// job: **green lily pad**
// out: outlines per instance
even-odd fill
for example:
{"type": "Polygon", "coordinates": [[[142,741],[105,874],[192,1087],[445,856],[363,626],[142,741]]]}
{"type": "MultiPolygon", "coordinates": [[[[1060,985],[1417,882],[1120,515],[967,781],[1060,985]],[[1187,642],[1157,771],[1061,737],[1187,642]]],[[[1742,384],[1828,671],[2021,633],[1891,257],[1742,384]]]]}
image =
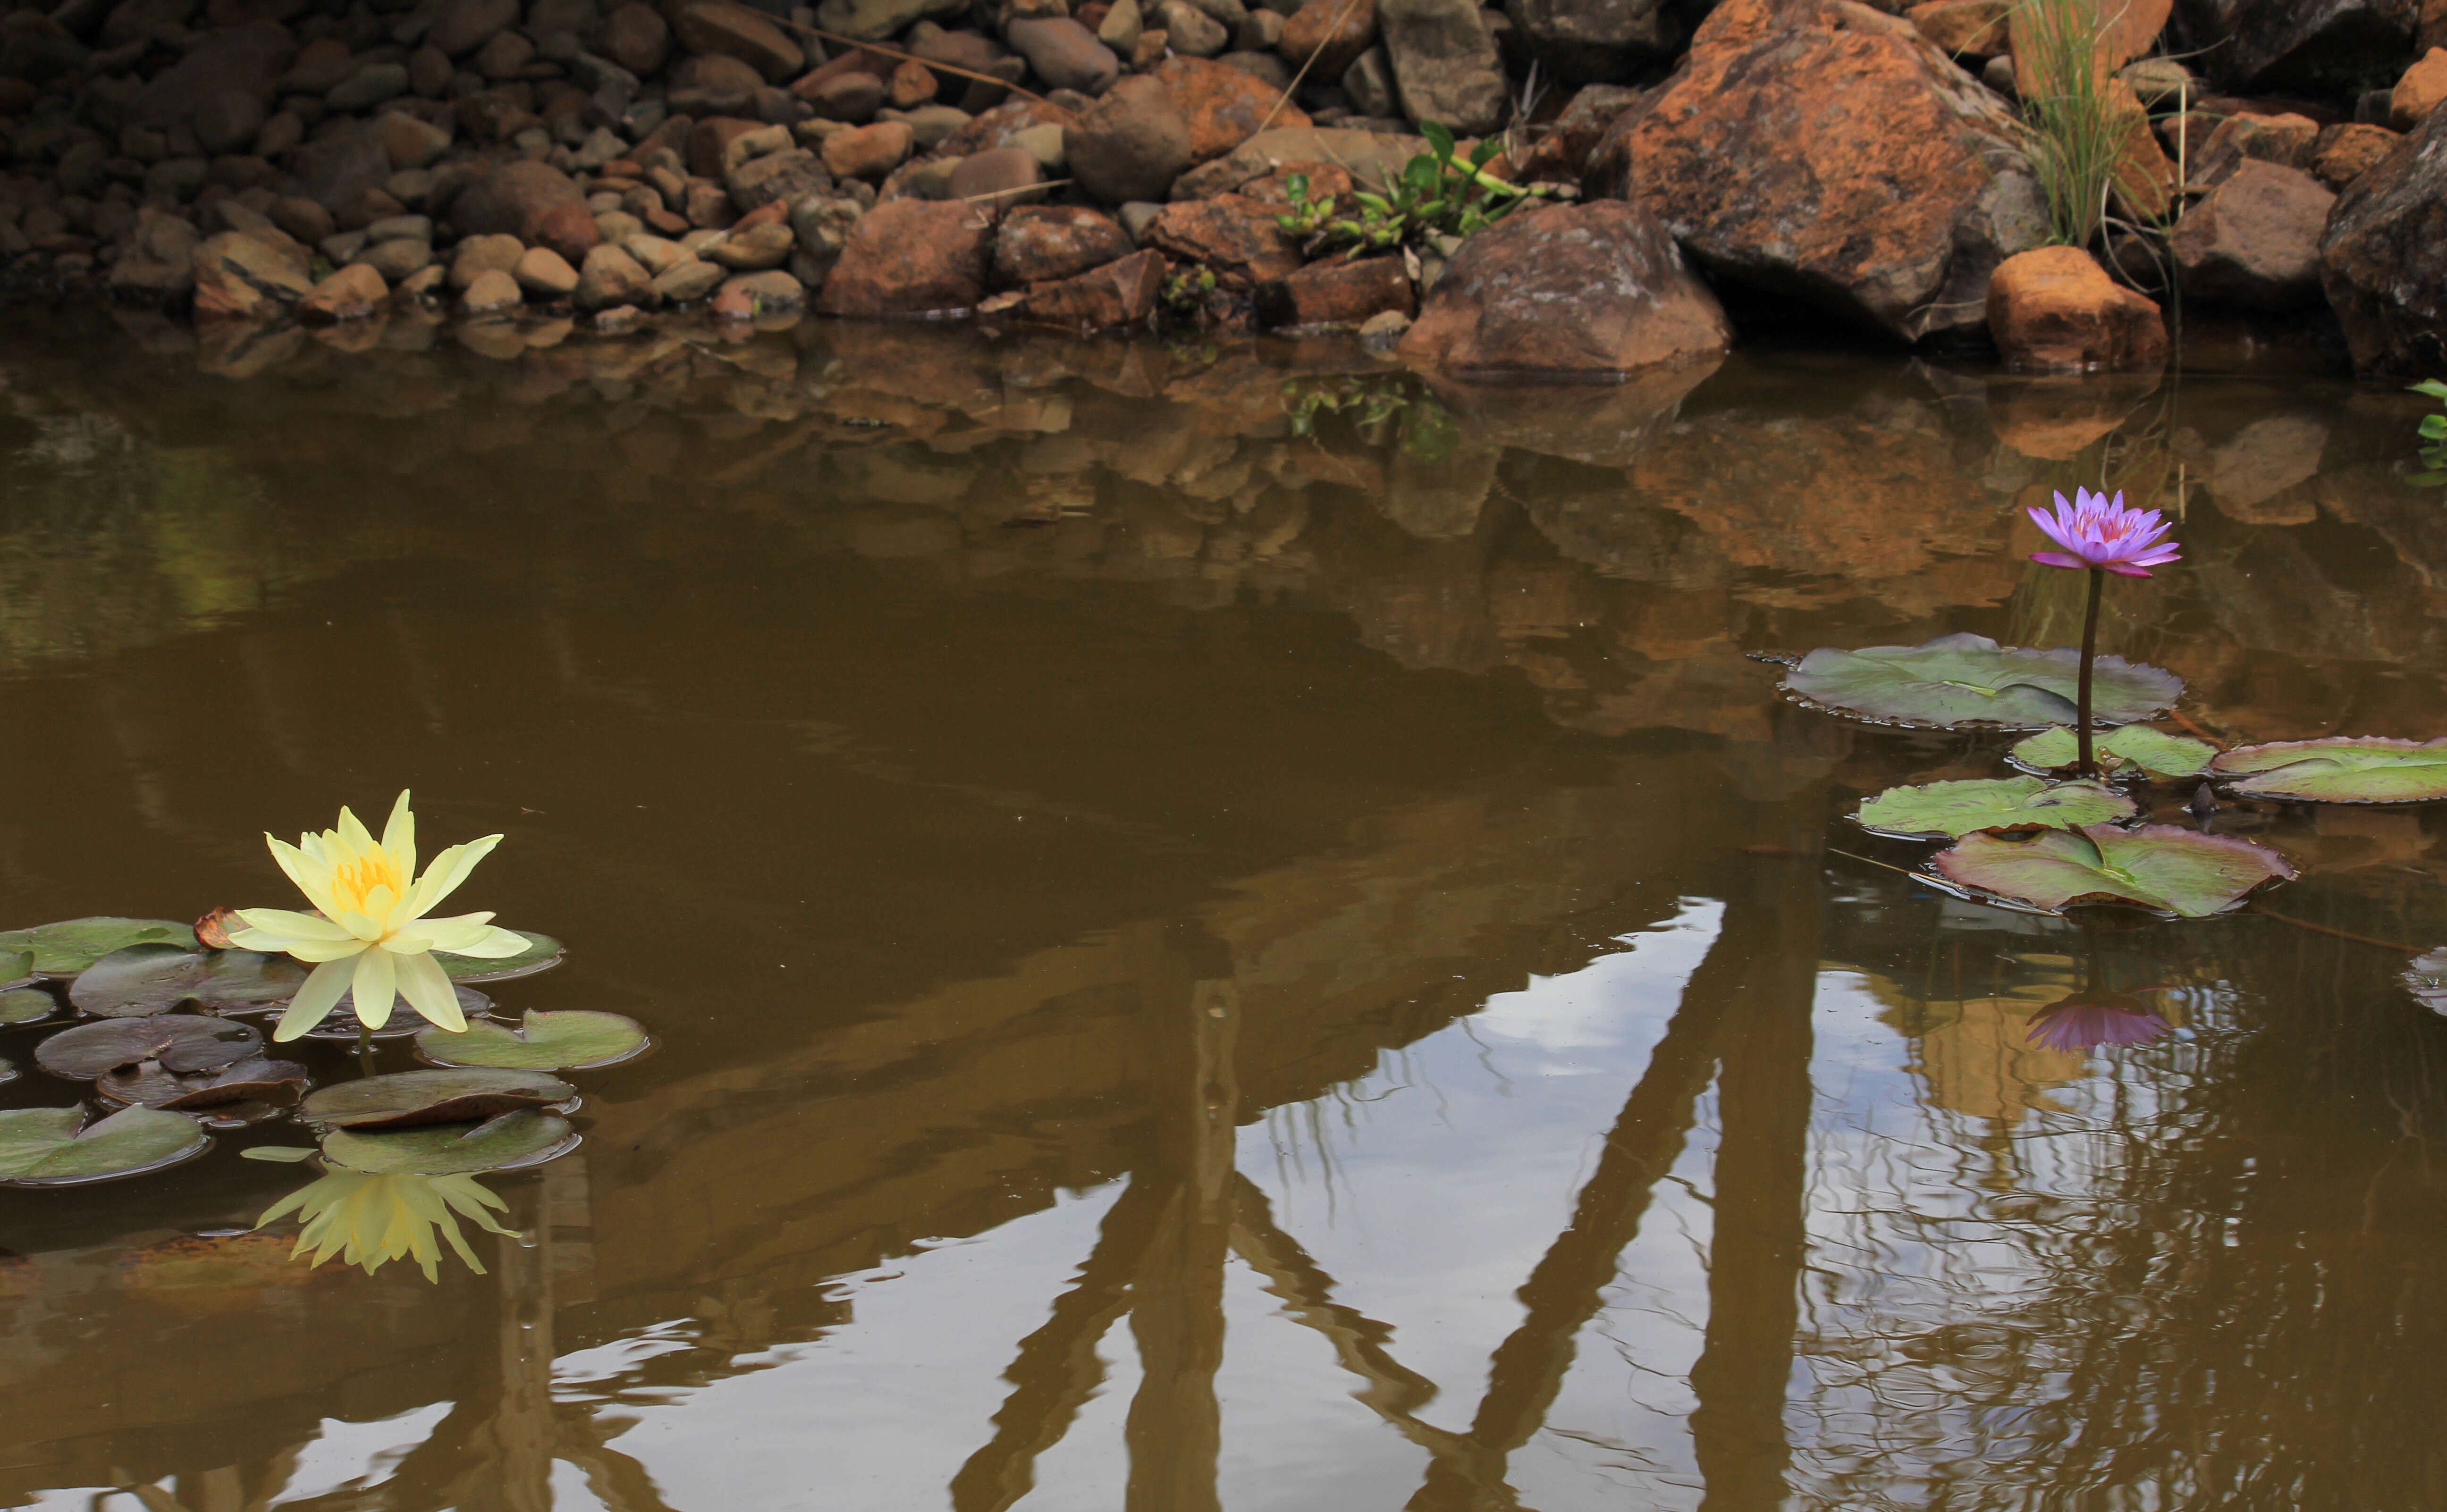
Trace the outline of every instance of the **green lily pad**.
{"type": "Polygon", "coordinates": [[[513,1110],[561,1104],[579,1095],[572,1085],[542,1072],[482,1068],[456,1068],[368,1077],[323,1087],[307,1098],[298,1112],[301,1121],[360,1130],[393,1129],[489,1119],[513,1110]]]}
{"type": "Polygon", "coordinates": [[[223,1018],[200,1015],[164,1014],[138,1018],[107,1019],[66,1029],[44,1040],[34,1050],[38,1067],[54,1075],[76,1080],[93,1080],[121,1068],[156,1060],[171,1073],[181,1074],[217,1070],[255,1056],[262,1047],[262,1034],[252,1026],[223,1018]]]}
{"type": "Polygon", "coordinates": [[[2435,1012],[2447,1016],[2447,947],[2432,951],[2414,960],[2403,974],[2402,980],[2417,1000],[2435,1012]]]}
{"type": "MultiPolygon", "coordinates": [[[[1874,647],[1856,651],[1824,648],[1812,652],[1789,671],[1782,685],[1789,693],[1828,711],[1879,724],[1919,728],[2034,729],[2076,721],[2079,655],[2073,648],[2039,650],[2007,648],[1978,634],[1958,633],[1914,647],[1874,647]]],[[[2100,725],[2125,725],[2159,716],[2172,708],[2183,690],[2181,679],[2160,669],[2102,655],[2095,663],[2093,717],[2100,725]]]]}
{"type": "Polygon", "coordinates": [[[29,950],[0,951],[0,991],[23,987],[34,981],[37,975],[33,966],[33,953],[29,950]]]}
{"type": "MultiPolygon", "coordinates": [[[[2094,735],[2094,755],[2105,770],[2115,774],[2133,767],[2162,779],[2202,775],[2218,750],[2207,741],[2171,735],[2148,726],[2133,725],[2094,735]]],[[[2059,771],[2072,767],[2077,759],[2076,732],[2070,728],[2057,728],[2020,741],[2007,755],[2012,765],[2035,772],[2059,771]]]]}
{"type": "Polygon", "coordinates": [[[196,1121],[177,1113],[133,1106],[80,1130],[85,1117],[82,1108],[34,1108],[0,1112],[0,1186],[70,1185],[143,1174],[169,1166],[201,1152],[211,1141],[196,1121]]]}
{"type": "Polygon", "coordinates": [[[41,989],[29,987],[0,992],[0,1026],[33,1022],[53,1013],[59,1007],[58,999],[41,989]]]}
{"type": "Polygon", "coordinates": [[[505,1169],[541,1163],[572,1148],[579,1140],[567,1120],[529,1108],[514,1111],[477,1125],[439,1125],[380,1133],[337,1129],[324,1136],[323,1152],[328,1162],[352,1170],[378,1175],[446,1175],[505,1169]]]}
{"type": "Polygon", "coordinates": [[[1892,788],[1860,804],[1856,821],[1874,832],[1908,839],[1949,839],[1986,829],[2072,828],[2129,819],[2137,811],[2132,800],[2094,781],[2051,784],[2033,775],[2012,779],[1952,781],[1892,788]]]}
{"type": "Polygon", "coordinates": [[[1975,898],[2056,914],[2078,903],[2128,903],[2173,917],[2203,917],[2231,909],[2259,885],[2295,876],[2293,866],[2277,852],[2244,840],[2208,835],[2174,825],[2148,825],[2135,830],[2096,825],[2070,831],[2047,830],[2026,840],[1984,833],[1969,835],[1932,859],[1937,874],[1975,898]]]}
{"type": "Polygon", "coordinates": [[[198,945],[191,926],[177,921],[109,917],[93,917],[0,932],[0,951],[30,953],[33,971],[48,975],[71,975],[84,971],[109,953],[136,944],[169,943],[190,951],[198,945]]]}
{"type": "Polygon", "coordinates": [[[245,1102],[272,1103],[292,1100],[312,1079],[307,1067],[289,1061],[251,1058],[217,1070],[184,1075],[170,1072],[156,1060],[112,1069],[96,1079],[96,1092],[113,1102],[184,1111],[216,1108],[245,1102]]]}
{"type": "Polygon", "coordinates": [[[644,1050],[652,1041],[643,1027],[623,1015],[591,1011],[529,1011],[517,1030],[496,1022],[471,1022],[463,1034],[431,1028],[416,1036],[419,1049],[437,1064],[453,1067],[471,1066],[540,1070],[591,1068],[625,1060],[644,1050]]]}
{"type": "Polygon", "coordinates": [[[208,1010],[250,1009],[287,1002],[306,980],[307,968],[286,956],[241,950],[197,952],[165,942],[128,946],[104,956],[76,977],[67,992],[71,1004],[89,1015],[110,1017],[155,1015],[190,1003],[208,1010]]]}
{"type": "Polygon", "coordinates": [[[455,982],[486,983],[521,977],[540,973],[559,964],[566,953],[562,943],[547,936],[522,931],[510,931],[529,941],[528,949],[516,955],[501,958],[482,958],[433,952],[433,957],[455,982]]]}
{"type": "Polygon", "coordinates": [[[2447,737],[2425,742],[2379,737],[2334,737],[2242,747],[2221,753],[2210,765],[2210,772],[2237,795],[2326,803],[2394,803],[2447,800],[2447,737]]]}

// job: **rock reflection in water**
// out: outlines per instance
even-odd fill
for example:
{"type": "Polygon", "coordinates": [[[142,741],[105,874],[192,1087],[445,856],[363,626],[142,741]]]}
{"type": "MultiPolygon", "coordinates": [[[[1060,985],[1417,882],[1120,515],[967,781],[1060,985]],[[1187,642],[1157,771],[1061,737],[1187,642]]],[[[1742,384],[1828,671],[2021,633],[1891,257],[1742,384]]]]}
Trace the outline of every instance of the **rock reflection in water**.
{"type": "Polygon", "coordinates": [[[2446,1471],[2421,1419],[2438,1394],[2438,1026],[2392,985],[2403,958],[2320,929],[2432,944],[2447,937],[2436,813],[2227,814],[2315,867],[2270,906],[2319,930],[2248,917],[2100,939],[1916,893],[1832,818],[1864,791],[1991,765],[1984,743],[1855,729],[1776,703],[1751,652],[1982,633],[2059,638],[2065,614],[2017,506],[2079,482],[2186,510],[2187,570],[2114,604],[2108,645],[2184,671],[2211,732],[2447,734],[2447,532],[2401,471],[2415,402],[2239,379],[2085,388],[1793,354],[1553,405],[1318,370],[1298,348],[1203,352],[838,327],[473,352],[398,325],[362,352],[281,335],[241,353],[12,347],[0,650],[43,736],[12,748],[0,885],[10,917],[234,896],[260,866],[225,797],[270,782],[320,796],[412,775],[447,824],[505,829],[503,908],[600,921],[536,1006],[652,1010],[665,1053],[605,1073],[582,1153],[499,1185],[514,1207],[486,1276],[346,1277],[275,1263],[289,1241],[194,1237],[253,1219],[290,1174],[213,1166],[117,1194],[2,1194],[0,1503],[132,1485],[185,1504],[539,1508],[585,1494],[607,1506],[2408,1506],[2446,1471]],[[2157,987],[2170,1034],[2086,1055],[2030,1042],[2095,942],[2115,988],[2157,987]],[[1294,419],[1304,387],[1376,384],[1419,417],[1294,419]]]}

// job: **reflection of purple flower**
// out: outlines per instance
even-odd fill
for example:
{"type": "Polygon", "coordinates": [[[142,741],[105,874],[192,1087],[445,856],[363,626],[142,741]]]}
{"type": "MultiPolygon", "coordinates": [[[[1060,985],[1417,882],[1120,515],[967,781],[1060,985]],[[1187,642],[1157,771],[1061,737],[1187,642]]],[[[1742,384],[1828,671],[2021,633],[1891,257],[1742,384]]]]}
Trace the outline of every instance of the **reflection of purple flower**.
{"type": "Polygon", "coordinates": [[[2171,1025],[2143,1000],[2122,993],[2095,991],[2071,995],[2040,1010],[2031,1020],[2027,1037],[2033,1045],[2062,1051],[2079,1050],[2104,1045],[2120,1047],[2148,1043],[2170,1031],[2171,1025]]]}
{"type": "Polygon", "coordinates": [[[2034,506],[2027,511],[2035,524],[2065,550],[2035,553],[2032,559],[2046,565],[2071,569],[2102,568],[2125,576],[2146,577],[2153,576],[2146,568],[2180,559],[2175,541],[2162,539],[2172,528],[2159,512],[2127,508],[2120,491],[2113,498],[2079,487],[2073,502],[2058,492],[2054,515],[2034,506]]]}

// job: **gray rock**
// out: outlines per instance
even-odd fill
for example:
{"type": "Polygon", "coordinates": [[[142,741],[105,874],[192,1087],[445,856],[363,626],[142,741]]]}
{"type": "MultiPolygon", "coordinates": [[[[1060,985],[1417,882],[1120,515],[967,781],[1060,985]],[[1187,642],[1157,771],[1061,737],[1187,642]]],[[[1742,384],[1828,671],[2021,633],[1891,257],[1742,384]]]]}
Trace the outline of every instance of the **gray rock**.
{"type": "Polygon", "coordinates": [[[1036,73],[1057,88],[1073,88],[1091,95],[1105,91],[1120,74],[1120,60],[1084,26],[1067,16],[1013,20],[1007,28],[1007,40],[1015,50],[1026,57],[1036,73]]]}
{"type": "Polygon", "coordinates": [[[404,65],[385,63],[369,66],[329,92],[325,97],[327,104],[335,112],[357,112],[408,92],[409,85],[408,71],[404,65]]]}
{"type": "Polygon", "coordinates": [[[375,221],[368,226],[365,233],[369,244],[378,244],[389,240],[407,239],[430,243],[433,237],[433,223],[429,217],[422,215],[403,215],[375,221]]]}
{"type": "Polygon", "coordinates": [[[1166,33],[1168,46],[1174,52],[1196,57],[1214,57],[1224,51],[1231,40],[1229,31],[1220,23],[1187,0],[1162,0],[1155,12],[1156,23],[1166,33]]]}
{"type": "Polygon", "coordinates": [[[2179,0],[2174,9],[2175,30],[2189,45],[2174,51],[2191,57],[2222,88],[2241,92],[2302,91],[2316,94],[2343,94],[2392,85],[2412,59],[2418,9],[2409,0],[2179,0]]]}
{"type": "Polygon", "coordinates": [[[381,274],[387,284],[395,284],[435,262],[435,254],[429,243],[424,240],[401,238],[370,243],[354,260],[381,274]]]}
{"type": "Polygon", "coordinates": [[[709,296],[729,275],[728,271],[719,265],[691,256],[656,275],[652,286],[657,299],[673,303],[692,302],[709,296]]]}
{"type": "Polygon", "coordinates": [[[816,9],[817,26],[863,41],[885,41],[920,20],[957,15],[968,9],[967,0],[823,0],[816,9]]]}
{"type": "Polygon", "coordinates": [[[1361,116],[1372,118],[1391,118],[1399,116],[1400,104],[1391,62],[1384,47],[1380,46],[1369,49],[1351,65],[1341,78],[1341,86],[1361,116]]]}
{"type": "Polygon", "coordinates": [[[2321,301],[2320,241],[2337,197],[2307,173],[2254,159],[2245,159],[2235,172],[2187,211],[2170,239],[2185,298],[2278,312],[2312,307],[2321,301]]]}
{"type": "Polygon", "coordinates": [[[628,253],[609,245],[598,245],[587,253],[575,294],[575,301],[581,310],[596,311],[624,304],[650,306],[657,301],[653,279],[628,253]]]}
{"type": "Polygon", "coordinates": [[[197,230],[188,220],[155,206],[141,207],[122,255],[112,268],[108,285],[116,296],[146,302],[174,303],[183,299],[194,286],[194,253],[199,239],[197,230]]]}
{"type": "Polygon", "coordinates": [[[1413,123],[1437,121],[1462,135],[1485,134],[1502,123],[1508,106],[1508,91],[1497,47],[1481,19],[1475,0],[1378,0],[1378,25],[1401,100],[1402,114],[1413,123]]]}
{"type": "Polygon", "coordinates": [[[2447,202],[2447,107],[2435,111],[2388,156],[2348,185],[2329,215],[2321,249],[2322,279],[2328,302],[2342,323],[2358,371],[2396,379],[2447,375],[2447,238],[2438,232],[2438,208],[2447,202]]]}
{"type": "Polygon", "coordinates": [[[1505,9],[1531,55],[1553,76],[1567,83],[1607,82],[1630,77],[1646,66],[1670,60],[1683,40],[1682,29],[1663,0],[1506,0],[1505,9]]]}

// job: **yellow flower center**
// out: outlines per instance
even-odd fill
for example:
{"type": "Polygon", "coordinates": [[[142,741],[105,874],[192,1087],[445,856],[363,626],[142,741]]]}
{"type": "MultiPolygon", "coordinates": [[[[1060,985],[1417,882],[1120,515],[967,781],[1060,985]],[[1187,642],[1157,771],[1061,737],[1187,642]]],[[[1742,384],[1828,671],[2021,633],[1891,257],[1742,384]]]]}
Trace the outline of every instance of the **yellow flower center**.
{"type": "Polygon", "coordinates": [[[334,867],[332,886],[333,898],[343,909],[365,914],[380,921],[406,891],[403,880],[389,854],[378,848],[334,867]],[[376,903],[373,896],[380,889],[389,889],[389,897],[376,903]]]}

